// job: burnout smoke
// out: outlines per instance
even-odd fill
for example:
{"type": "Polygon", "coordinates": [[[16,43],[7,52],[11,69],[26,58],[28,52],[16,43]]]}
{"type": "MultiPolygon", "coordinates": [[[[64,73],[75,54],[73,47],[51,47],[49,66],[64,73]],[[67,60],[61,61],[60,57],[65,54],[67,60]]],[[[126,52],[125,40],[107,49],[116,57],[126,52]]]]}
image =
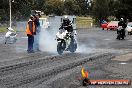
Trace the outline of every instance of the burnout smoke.
{"type": "Polygon", "coordinates": [[[57,43],[57,41],[55,39],[55,33],[53,33],[51,29],[42,29],[40,35],[40,42],[39,40],[40,44],[40,50],[43,51],[54,53],[57,53],[56,49],[57,43]]]}
{"type": "Polygon", "coordinates": [[[92,40],[90,40],[88,44],[88,45],[80,43],[81,42],[77,41],[78,47],[77,48],[77,52],[82,53],[90,53],[94,52],[93,49],[96,48],[96,42],[92,40]]]}

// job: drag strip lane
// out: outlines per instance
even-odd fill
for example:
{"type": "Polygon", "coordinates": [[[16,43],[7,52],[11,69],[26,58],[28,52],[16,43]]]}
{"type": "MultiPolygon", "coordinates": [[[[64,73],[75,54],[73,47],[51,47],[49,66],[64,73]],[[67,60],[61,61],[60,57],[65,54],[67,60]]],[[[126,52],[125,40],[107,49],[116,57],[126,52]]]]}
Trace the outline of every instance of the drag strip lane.
{"type": "MultiPolygon", "coordinates": [[[[0,69],[1,73],[0,86],[6,86],[7,88],[10,87],[14,88],[15,87],[22,86],[22,85],[36,81],[36,80],[45,79],[49,76],[52,76],[59,73],[76,67],[77,66],[84,64],[90,60],[98,59],[99,58],[103,58],[101,57],[105,58],[105,57],[109,59],[109,58],[113,58],[114,57],[113,55],[109,53],[105,53],[101,54],[97,53],[99,54],[92,54],[88,56],[83,55],[79,54],[66,54],[66,55],[62,57],[63,56],[58,56],[48,57],[49,61],[43,64],[42,63],[40,67],[38,64],[46,61],[42,59],[38,60],[40,62],[31,62],[26,64],[24,68],[33,67],[32,69],[28,69],[24,71],[19,72],[22,67],[23,69],[23,67],[16,65],[19,67],[17,68],[9,67],[12,68],[12,74],[4,75],[2,75],[2,72],[5,72],[1,70],[0,69]],[[36,67],[33,66],[36,64],[36,67]],[[15,71],[16,69],[18,71],[15,71]],[[13,70],[14,68],[15,70],[13,70]],[[49,63],[51,64],[48,64],[49,63]]],[[[8,72],[8,69],[4,68],[6,69],[5,71],[8,72]]]]}
{"type": "Polygon", "coordinates": [[[32,66],[36,64],[38,65],[38,64],[42,63],[46,64],[45,63],[47,64],[52,62],[57,61],[61,62],[62,59],[63,61],[66,60],[73,60],[77,58],[82,58],[88,55],[82,55],[78,53],[71,54],[69,53],[67,54],[65,54],[61,56],[57,55],[48,56],[44,56],[40,54],[30,55],[29,56],[20,58],[16,60],[16,59],[12,61],[6,62],[7,64],[0,67],[0,72],[4,72],[15,69],[15,71],[18,67],[18,69],[24,67],[32,66]],[[10,64],[8,63],[13,62],[15,63],[10,64]]]}

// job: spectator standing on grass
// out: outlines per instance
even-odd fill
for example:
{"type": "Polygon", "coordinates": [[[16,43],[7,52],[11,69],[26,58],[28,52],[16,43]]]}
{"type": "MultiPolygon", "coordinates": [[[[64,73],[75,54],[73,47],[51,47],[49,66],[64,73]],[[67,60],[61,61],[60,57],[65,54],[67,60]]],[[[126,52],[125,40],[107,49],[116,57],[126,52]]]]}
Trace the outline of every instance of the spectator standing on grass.
{"type": "Polygon", "coordinates": [[[35,24],[35,32],[34,41],[34,45],[33,46],[35,51],[40,51],[39,47],[40,33],[41,29],[39,19],[41,17],[40,14],[35,14],[37,15],[32,15],[34,16],[34,20],[33,20],[35,24]]]}
{"type": "Polygon", "coordinates": [[[33,46],[34,40],[35,26],[34,22],[33,21],[34,17],[31,15],[29,20],[27,24],[26,31],[26,33],[28,37],[28,47],[27,52],[30,53],[34,53],[33,46]]]}

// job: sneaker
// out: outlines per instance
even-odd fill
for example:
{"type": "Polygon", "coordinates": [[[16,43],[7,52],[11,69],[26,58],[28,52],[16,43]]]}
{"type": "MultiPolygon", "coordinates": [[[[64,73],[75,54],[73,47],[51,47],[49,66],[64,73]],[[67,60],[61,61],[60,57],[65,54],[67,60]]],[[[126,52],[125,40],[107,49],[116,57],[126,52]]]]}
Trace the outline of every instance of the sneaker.
{"type": "Polygon", "coordinates": [[[32,50],[27,50],[27,53],[34,53],[34,51],[32,50]]]}

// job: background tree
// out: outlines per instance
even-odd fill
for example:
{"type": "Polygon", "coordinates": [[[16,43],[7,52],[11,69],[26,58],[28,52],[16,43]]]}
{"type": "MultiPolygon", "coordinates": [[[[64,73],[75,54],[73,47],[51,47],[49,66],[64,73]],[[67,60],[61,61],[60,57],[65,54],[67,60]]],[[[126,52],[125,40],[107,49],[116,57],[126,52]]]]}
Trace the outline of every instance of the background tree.
{"type": "Polygon", "coordinates": [[[43,9],[45,13],[45,14],[49,15],[47,14],[51,14],[62,15],[64,13],[62,13],[64,8],[63,7],[64,4],[63,3],[61,0],[47,0],[45,3],[45,8],[43,8],[43,9]]]}
{"type": "Polygon", "coordinates": [[[77,0],[66,0],[64,3],[64,14],[73,15],[79,15],[81,10],[81,9],[77,2],[75,1],[77,0]]]}
{"type": "Polygon", "coordinates": [[[109,0],[94,0],[93,3],[93,7],[92,11],[93,9],[93,14],[92,14],[96,21],[100,21],[102,19],[106,19],[109,15],[109,2],[108,4],[109,0]]]}
{"type": "MultiPolygon", "coordinates": [[[[14,19],[24,19],[30,15],[31,14],[31,10],[40,10],[42,11],[47,15],[51,14],[62,15],[66,14],[71,15],[75,15],[86,16],[90,14],[97,20],[99,20],[103,18],[106,18],[110,16],[116,16],[118,18],[123,17],[128,18],[132,20],[131,15],[132,17],[132,0],[64,0],[66,1],[60,0],[15,0],[15,2],[12,2],[12,15],[14,19]],[[88,4],[92,2],[92,5],[88,4]]],[[[9,0],[1,0],[0,7],[0,20],[9,20],[9,0]]]]}
{"type": "Polygon", "coordinates": [[[0,7],[0,20],[8,20],[8,17],[7,19],[9,12],[8,14],[9,10],[9,1],[7,0],[1,0],[0,7]]]}
{"type": "Polygon", "coordinates": [[[91,0],[76,0],[76,1],[80,8],[80,15],[88,15],[89,13],[89,1],[91,0]]]}
{"type": "Polygon", "coordinates": [[[128,18],[131,22],[132,20],[132,16],[131,18],[132,14],[132,0],[122,0],[118,1],[118,0],[115,2],[117,3],[117,7],[116,9],[115,16],[118,18],[122,18],[120,17],[128,18]]]}
{"type": "Polygon", "coordinates": [[[93,15],[92,13],[93,17],[97,20],[95,21],[102,19],[102,18],[106,18],[110,16],[114,16],[119,19],[120,17],[121,19],[121,17],[130,19],[132,22],[132,16],[131,18],[132,14],[132,0],[93,0],[92,7],[92,11],[93,15]]]}

